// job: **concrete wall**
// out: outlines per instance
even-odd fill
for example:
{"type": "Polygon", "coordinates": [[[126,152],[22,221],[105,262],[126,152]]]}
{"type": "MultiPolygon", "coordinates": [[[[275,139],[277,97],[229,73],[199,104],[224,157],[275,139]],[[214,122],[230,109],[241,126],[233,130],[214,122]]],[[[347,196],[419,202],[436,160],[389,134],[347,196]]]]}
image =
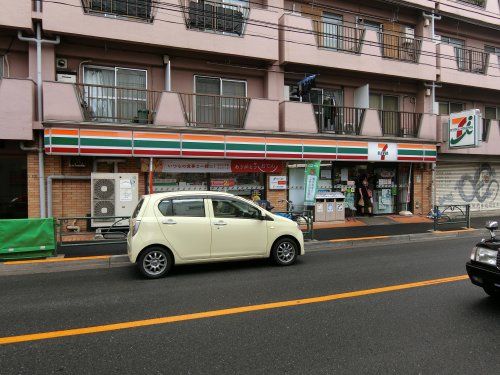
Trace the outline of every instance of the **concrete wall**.
{"type": "Polygon", "coordinates": [[[0,135],[1,139],[19,140],[29,140],[33,139],[33,124],[35,111],[34,104],[34,91],[35,85],[33,81],[25,79],[4,78],[0,80],[0,135]]]}

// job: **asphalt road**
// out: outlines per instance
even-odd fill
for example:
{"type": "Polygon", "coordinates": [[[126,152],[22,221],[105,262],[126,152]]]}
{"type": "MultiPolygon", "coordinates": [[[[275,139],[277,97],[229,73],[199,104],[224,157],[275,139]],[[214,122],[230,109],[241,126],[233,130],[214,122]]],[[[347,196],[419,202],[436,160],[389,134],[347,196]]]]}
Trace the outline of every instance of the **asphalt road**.
{"type": "Polygon", "coordinates": [[[465,264],[475,240],[470,238],[319,251],[306,254],[295,266],[284,268],[270,266],[267,261],[258,261],[177,267],[169,278],[153,281],[145,280],[131,267],[6,277],[1,278],[0,338],[46,332],[55,337],[34,341],[32,336],[25,337],[24,342],[0,345],[0,374],[334,374],[490,374],[496,372],[500,347],[500,304],[485,296],[482,290],[465,280],[364,295],[353,294],[332,300],[318,300],[314,303],[300,304],[307,298],[404,284],[465,274],[465,264]],[[293,303],[251,312],[232,311],[229,316],[188,315],[187,320],[176,318],[173,322],[155,321],[148,326],[86,334],[78,331],[65,338],[55,331],[172,316],[299,299],[293,303]]]}

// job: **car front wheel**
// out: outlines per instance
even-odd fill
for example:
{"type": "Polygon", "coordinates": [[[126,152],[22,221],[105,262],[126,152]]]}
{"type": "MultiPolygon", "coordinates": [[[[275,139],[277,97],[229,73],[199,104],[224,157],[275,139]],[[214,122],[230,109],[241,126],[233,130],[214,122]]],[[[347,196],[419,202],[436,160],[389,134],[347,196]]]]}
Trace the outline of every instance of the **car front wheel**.
{"type": "Polygon", "coordinates": [[[143,275],[149,278],[153,279],[160,278],[166,275],[172,267],[173,261],[172,257],[170,253],[164,249],[160,247],[153,247],[144,251],[140,256],[137,263],[140,271],[143,275]]]}
{"type": "Polygon", "coordinates": [[[293,240],[288,238],[284,238],[276,242],[273,247],[271,254],[271,257],[275,264],[282,266],[286,266],[294,264],[296,262],[299,250],[297,244],[293,240]]]}

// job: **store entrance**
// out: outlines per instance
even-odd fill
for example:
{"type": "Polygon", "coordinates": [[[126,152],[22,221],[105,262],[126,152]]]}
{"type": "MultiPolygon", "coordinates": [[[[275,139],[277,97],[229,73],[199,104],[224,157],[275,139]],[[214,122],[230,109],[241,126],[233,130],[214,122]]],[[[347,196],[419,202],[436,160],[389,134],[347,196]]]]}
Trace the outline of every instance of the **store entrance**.
{"type": "Polygon", "coordinates": [[[333,163],[333,190],[344,192],[346,196],[346,209],[354,211],[353,214],[362,215],[371,213],[375,215],[394,214],[411,207],[408,175],[410,167],[393,163],[377,163],[355,164],[354,163],[333,163]]]}
{"type": "Polygon", "coordinates": [[[27,191],[27,159],[26,154],[15,154],[18,149],[18,143],[14,144],[3,141],[3,148],[0,141],[0,178],[3,184],[0,190],[0,219],[26,218],[28,216],[27,191]],[[8,153],[10,148],[12,148],[12,153],[8,153]]]}

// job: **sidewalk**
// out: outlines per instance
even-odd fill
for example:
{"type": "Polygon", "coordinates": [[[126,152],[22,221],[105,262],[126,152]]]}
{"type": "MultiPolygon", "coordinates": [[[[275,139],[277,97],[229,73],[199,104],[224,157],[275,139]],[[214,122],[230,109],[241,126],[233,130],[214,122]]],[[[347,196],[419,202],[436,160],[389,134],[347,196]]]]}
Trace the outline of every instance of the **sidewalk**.
{"type": "MultiPolygon", "coordinates": [[[[371,217],[358,217],[353,220],[338,224],[324,223],[314,223],[314,239],[319,241],[334,240],[350,238],[360,238],[384,236],[405,235],[427,233],[433,230],[433,221],[425,217],[419,216],[407,217],[403,217],[395,215],[371,217]]],[[[471,218],[471,227],[477,229],[483,228],[487,220],[498,220],[499,216],[492,217],[486,216],[484,217],[475,217],[471,218]]],[[[441,231],[463,229],[462,225],[454,224],[456,225],[447,225],[440,228],[441,231]]]]}

